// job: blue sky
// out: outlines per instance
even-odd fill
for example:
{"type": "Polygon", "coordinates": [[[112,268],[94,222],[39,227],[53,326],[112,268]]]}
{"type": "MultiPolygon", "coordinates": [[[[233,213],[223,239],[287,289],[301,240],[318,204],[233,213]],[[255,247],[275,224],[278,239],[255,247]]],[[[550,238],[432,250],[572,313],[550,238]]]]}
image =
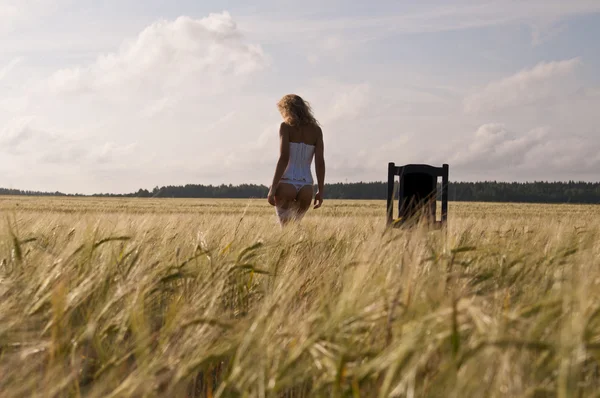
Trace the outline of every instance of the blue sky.
{"type": "Polygon", "coordinates": [[[450,164],[452,180],[597,180],[600,167],[600,136],[597,113],[600,108],[600,2],[596,0],[462,1],[269,1],[182,1],[0,0],[0,187],[73,192],[128,192],[157,185],[196,183],[270,183],[277,156],[277,130],[280,120],[275,104],[282,95],[295,91],[311,102],[325,132],[328,181],[384,180],[387,162],[450,164]]]}

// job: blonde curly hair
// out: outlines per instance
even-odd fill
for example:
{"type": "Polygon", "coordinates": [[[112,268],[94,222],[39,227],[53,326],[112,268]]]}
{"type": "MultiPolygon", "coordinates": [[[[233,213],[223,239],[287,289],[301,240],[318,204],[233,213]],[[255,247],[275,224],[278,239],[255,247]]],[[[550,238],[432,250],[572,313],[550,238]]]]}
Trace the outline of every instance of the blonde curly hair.
{"type": "Polygon", "coordinates": [[[299,96],[294,94],[289,94],[282,97],[281,99],[277,104],[279,110],[285,122],[292,126],[296,126],[309,124],[318,125],[319,123],[313,115],[310,104],[299,96]]]}

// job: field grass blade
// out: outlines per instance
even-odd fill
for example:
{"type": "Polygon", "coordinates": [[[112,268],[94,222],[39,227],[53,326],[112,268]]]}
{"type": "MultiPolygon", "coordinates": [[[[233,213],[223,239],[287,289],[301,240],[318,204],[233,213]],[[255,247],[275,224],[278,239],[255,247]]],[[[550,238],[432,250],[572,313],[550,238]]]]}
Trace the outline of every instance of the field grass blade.
{"type": "Polygon", "coordinates": [[[471,252],[477,250],[477,247],[471,246],[466,246],[457,248],[451,250],[451,254],[455,255],[458,254],[462,253],[471,252]]]}
{"type": "Polygon", "coordinates": [[[257,268],[252,264],[241,264],[239,265],[235,265],[230,268],[230,272],[235,272],[233,271],[240,270],[258,274],[267,275],[271,276],[271,272],[257,268]]]}
{"type": "Polygon", "coordinates": [[[93,243],[95,244],[91,248],[96,249],[101,246],[107,243],[114,242],[123,242],[131,240],[132,238],[128,236],[117,236],[115,237],[110,237],[102,239],[100,241],[93,243]]]}
{"type": "Polygon", "coordinates": [[[13,250],[14,256],[16,263],[20,265],[22,263],[23,259],[23,255],[22,251],[21,242],[20,241],[16,235],[12,234],[12,230],[11,229],[11,234],[13,246],[13,250]]]}
{"type": "Polygon", "coordinates": [[[584,330],[584,337],[585,341],[589,341],[589,340],[592,336],[594,332],[594,327],[596,327],[596,323],[599,318],[600,320],[600,307],[598,307],[591,313],[586,322],[586,324],[584,330]]]}
{"type": "Polygon", "coordinates": [[[199,258],[204,256],[204,253],[199,253],[185,260],[178,265],[177,268],[181,269],[191,262],[199,258]]]}
{"type": "Polygon", "coordinates": [[[233,323],[225,321],[220,320],[215,318],[200,317],[184,323],[185,324],[181,325],[181,329],[186,329],[186,328],[198,325],[202,325],[207,324],[205,325],[215,326],[219,327],[223,329],[231,329],[234,325],[233,323]]]}
{"type": "Polygon", "coordinates": [[[38,241],[38,238],[32,237],[34,238],[30,238],[20,241],[20,244],[23,245],[34,242],[38,241]]]}
{"type": "Polygon", "coordinates": [[[461,344],[461,339],[459,327],[458,316],[458,300],[454,298],[452,308],[452,315],[451,324],[452,330],[450,338],[450,344],[452,349],[452,353],[455,358],[458,356],[460,350],[461,344]]]}
{"type": "Polygon", "coordinates": [[[126,266],[124,270],[123,275],[124,279],[127,279],[131,273],[134,267],[137,263],[140,258],[141,254],[139,250],[135,250],[131,259],[126,266]]]}
{"type": "Polygon", "coordinates": [[[264,246],[263,242],[258,242],[242,250],[238,255],[236,262],[237,263],[245,262],[251,259],[257,255],[256,251],[264,246]]]}
{"type": "Polygon", "coordinates": [[[562,300],[545,300],[526,307],[521,309],[518,313],[516,319],[528,318],[534,316],[538,314],[543,310],[554,309],[562,305],[562,300]]]}
{"type": "Polygon", "coordinates": [[[539,341],[532,341],[513,339],[500,339],[502,340],[491,341],[485,344],[492,346],[500,348],[511,348],[522,349],[539,352],[544,351],[549,351],[554,352],[555,348],[552,344],[539,341]]]}
{"type": "Polygon", "coordinates": [[[222,256],[227,254],[230,250],[234,242],[235,241],[231,241],[220,251],[220,255],[222,256]]]}
{"type": "Polygon", "coordinates": [[[176,273],[171,274],[161,278],[159,281],[160,284],[165,284],[186,278],[185,274],[180,272],[176,272],[176,273]]]}

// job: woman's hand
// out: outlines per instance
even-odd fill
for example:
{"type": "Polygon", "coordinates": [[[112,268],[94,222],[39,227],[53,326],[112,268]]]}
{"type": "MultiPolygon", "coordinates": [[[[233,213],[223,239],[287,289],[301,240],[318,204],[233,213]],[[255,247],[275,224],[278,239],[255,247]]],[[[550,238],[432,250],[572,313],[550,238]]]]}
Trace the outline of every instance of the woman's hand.
{"type": "Polygon", "coordinates": [[[270,205],[274,206],[276,205],[275,198],[275,192],[272,187],[269,190],[267,200],[270,205]]]}
{"type": "Polygon", "coordinates": [[[322,192],[318,191],[315,196],[314,203],[314,209],[317,209],[321,207],[323,202],[322,192]]]}

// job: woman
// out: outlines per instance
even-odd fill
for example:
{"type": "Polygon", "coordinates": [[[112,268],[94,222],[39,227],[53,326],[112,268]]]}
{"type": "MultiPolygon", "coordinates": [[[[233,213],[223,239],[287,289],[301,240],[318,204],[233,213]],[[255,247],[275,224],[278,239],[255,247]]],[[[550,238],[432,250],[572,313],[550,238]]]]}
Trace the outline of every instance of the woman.
{"type": "Polygon", "coordinates": [[[311,171],[311,165],[314,157],[318,189],[314,199],[314,209],[320,208],[323,202],[323,195],[325,172],[323,135],[321,128],[312,113],[310,105],[300,97],[292,94],[284,96],[278,103],[278,108],[283,118],[280,128],[280,153],[272,183],[268,195],[268,201],[271,205],[276,207],[276,212],[282,226],[293,220],[300,220],[308,210],[313,198],[313,179],[311,171]]]}

